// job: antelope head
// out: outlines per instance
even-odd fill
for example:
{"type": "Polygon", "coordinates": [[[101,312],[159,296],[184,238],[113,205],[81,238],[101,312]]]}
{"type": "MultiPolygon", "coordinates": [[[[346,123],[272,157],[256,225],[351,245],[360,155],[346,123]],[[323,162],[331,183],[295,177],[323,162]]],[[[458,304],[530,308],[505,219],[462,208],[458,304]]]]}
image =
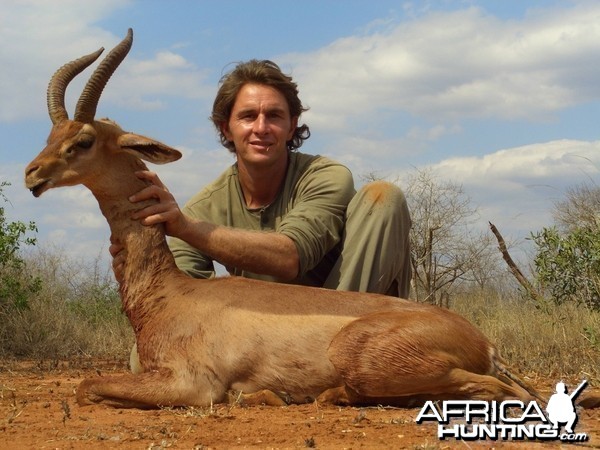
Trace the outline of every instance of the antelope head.
{"type": "Polygon", "coordinates": [[[133,39],[133,31],[129,29],[126,37],[102,60],[89,79],[77,103],[73,120],[69,120],[65,105],[65,92],[69,82],[97,59],[104,49],[102,48],[95,52],[70,62],[58,69],[52,77],[47,90],[47,101],[49,114],[53,125],[46,146],[36,158],[25,169],[25,183],[36,198],[51,188],[81,184],[85,185],[93,191],[103,180],[106,186],[114,175],[110,166],[126,155],[134,154],[138,158],[159,164],[175,161],[181,157],[181,153],[159,142],[143,136],[123,131],[116,123],[106,119],[94,120],[99,98],[109,79],[130,50],[133,39]]]}

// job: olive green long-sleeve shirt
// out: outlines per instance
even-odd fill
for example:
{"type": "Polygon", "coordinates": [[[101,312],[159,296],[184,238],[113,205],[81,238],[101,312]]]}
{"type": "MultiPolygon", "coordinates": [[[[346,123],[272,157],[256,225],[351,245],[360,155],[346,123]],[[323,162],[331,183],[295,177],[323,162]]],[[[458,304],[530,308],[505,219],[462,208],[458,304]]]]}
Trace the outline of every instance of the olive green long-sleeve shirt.
{"type": "MultiPolygon", "coordinates": [[[[321,286],[339,255],[339,245],[343,232],[346,209],[355,192],[351,173],[346,167],[325,157],[290,152],[287,173],[278,195],[270,205],[259,209],[249,209],[246,205],[238,177],[237,164],[232,165],[213,182],[193,197],[182,209],[183,213],[193,218],[219,225],[250,230],[279,232],[291,238],[297,247],[299,258],[299,276],[293,283],[321,286]]],[[[179,268],[193,277],[206,278],[214,275],[213,261],[183,241],[173,238],[169,244],[179,268]]],[[[226,267],[230,274],[273,281],[274,277],[247,272],[234,267],[226,267]]]]}

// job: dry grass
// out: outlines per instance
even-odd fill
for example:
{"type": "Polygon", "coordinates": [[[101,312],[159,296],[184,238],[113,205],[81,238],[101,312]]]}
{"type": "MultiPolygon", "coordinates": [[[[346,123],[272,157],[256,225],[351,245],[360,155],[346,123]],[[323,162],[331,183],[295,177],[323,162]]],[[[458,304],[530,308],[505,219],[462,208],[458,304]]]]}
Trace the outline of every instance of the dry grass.
{"type": "Polygon", "coordinates": [[[100,270],[98,261],[86,266],[79,261],[71,261],[58,249],[36,249],[27,259],[28,273],[42,280],[42,290],[29,298],[27,308],[0,308],[0,355],[7,357],[21,357],[48,360],[66,359],[79,356],[99,356],[126,357],[134,341],[133,333],[127,319],[121,312],[120,300],[109,269],[100,270]]]}
{"type": "Polygon", "coordinates": [[[473,322],[496,344],[504,358],[521,373],[531,375],[535,374],[552,379],[568,379],[579,380],[586,378],[597,385],[600,379],[600,313],[573,305],[547,306],[542,309],[533,304],[522,299],[516,294],[511,298],[500,298],[494,294],[478,294],[463,294],[453,302],[452,308],[473,322]]]}

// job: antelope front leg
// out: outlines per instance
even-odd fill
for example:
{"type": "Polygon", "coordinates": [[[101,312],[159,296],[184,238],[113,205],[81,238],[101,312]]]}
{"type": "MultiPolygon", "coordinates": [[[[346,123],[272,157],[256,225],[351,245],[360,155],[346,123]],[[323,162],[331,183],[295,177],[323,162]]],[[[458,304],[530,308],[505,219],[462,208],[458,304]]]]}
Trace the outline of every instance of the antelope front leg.
{"type": "Polygon", "coordinates": [[[176,377],[170,369],[162,369],[138,374],[126,374],[117,376],[99,377],[86,379],[81,382],[77,389],[76,395],[77,401],[80,406],[99,404],[120,408],[138,408],[147,409],[162,406],[205,406],[223,401],[225,394],[225,389],[206,386],[198,386],[193,383],[176,377]]]}
{"type": "Polygon", "coordinates": [[[274,406],[286,406],[288,403],[280,396],[272,391],[266,389],[252,393],[242,393],[238,396],[232,399],[232,403],[238,403],[245,406],[257,406],[261,405],[274,406]]]}
{"type": "Polygon", "coordinates": [[[349,389],[345,386],[341,386],[328,389],[319,395],[316,399],[318,403],[326,403],[338,405],[343,406],[347,406],[353,403],[352,395],[349,389]]]}

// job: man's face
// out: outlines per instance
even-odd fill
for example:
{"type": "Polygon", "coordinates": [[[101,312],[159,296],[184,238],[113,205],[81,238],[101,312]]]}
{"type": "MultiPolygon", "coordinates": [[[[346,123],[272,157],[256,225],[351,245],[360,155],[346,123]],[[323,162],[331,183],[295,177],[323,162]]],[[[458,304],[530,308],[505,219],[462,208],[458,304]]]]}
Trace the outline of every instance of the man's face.
{"type": "Polygon", "coordinates": [[[234,143],[238,161],[247,164],[255,164],[268,165],[277,161],[283,157],[287,159],[287,151],[286,142],[292,138],[297,125],[298,118],[290,115],[289,107],[285,98],[278,90],[270,86],[255,84],[246,84],[239,91],[228,122],[222,126],[222,131],[226,138],[234,143]]]}

